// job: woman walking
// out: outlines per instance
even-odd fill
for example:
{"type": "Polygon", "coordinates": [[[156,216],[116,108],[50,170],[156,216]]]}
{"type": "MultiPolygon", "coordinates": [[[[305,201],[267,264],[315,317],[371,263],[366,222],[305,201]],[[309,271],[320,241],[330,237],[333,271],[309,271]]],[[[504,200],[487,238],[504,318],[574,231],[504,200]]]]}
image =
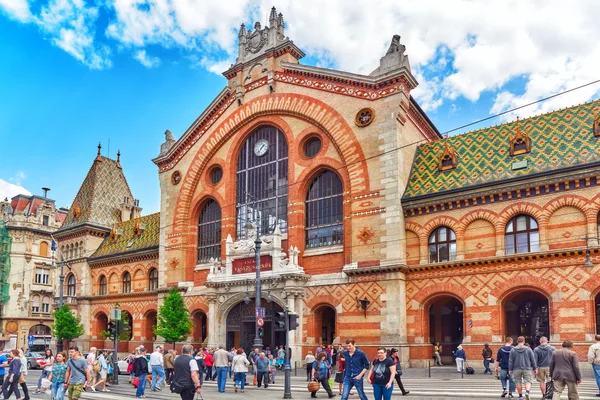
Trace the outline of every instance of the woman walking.
{"type": "Polygon", "coordinates": [[[67,368],[65,361],[65,355],[59,351],[56,356],[55,360],[53,364],[51,372],[48,378],[52,383],[52,400],[63,400],[64,395],[65,391],[65,376],[67,368]]]}
{"type": "Polygon", "coordinates": [[[21,373],[21,365],[20,352],[17,348],[11,351],[13,359],[8,368],[5,379],[2,386],[3,396],[4,399],[8,400],[13,393],[14,392],[16,398],[19,400],[21,399],[20,390],[19,392],[18,384],[21,373]]]}
{"type": "MultiPolygon", "coordinates": [[[[328,361],[328,356],[326,352],[323,351],[318,354],[317,359],[313,364],[312,375],[311,379],[319,381],[322,386],[328,394],[329,398],[335,397],[331,389],[329,384],[330,370],[330,365],[328,361]]],[[[311,392],[311,397],[316,399],[316,392],[311,392]]]]}
{"type": "Polygon", "coordinates": [[[385,348],[379,347],[377,353],[377,357],[373,362],[368,373],[369,379],[373,387],[375,400],[391,400],[394,379],[396,375],[396,367],[394,361],[388,356],[385,348]]]}
{"type": "Polygon", "coordinates": [[[45,354],[44,362],[44,366],[41,374],[38,380],[37,387],[37,388],[35,392],[36,394],[41,392],[41,387],[42,381],[44,378],[48,378],[52,371],[52,367],[54,362],[54,359],[53,354],[51,349],[46,349],[45,354]]]}
{"type": "Polygon", "coordinates": [[[315,362],[315,358],[312,352],[313,351],[308,351],[307,356],[306,356],[304,361],[306,368],[306,373],[307,381],[310,381],[312,376],[313,363],[315,362]]]}
{"type": "Polygon", "coordinates": [[[243,348],[236,349],[236,354],[232,361],[232,368],[234,375],[234,380],[235,392],[238,393],[238,388],[244,393],[246,378],[246,374],[248,370],[250,363],[244,353],[243,348]]]}
{"type": "Polygon", "coordinates": [[[396,369],[395,379],[402,393],[402,395],[408,395],[410,392],[405,390],[401,379],[402,371],[402,370],[398,354],[399,353],[397,349],[393,348],[392,348],[390,352],[391,357],[394,362],[396,369]]]}
{"type": "Polygon", "coordinates": [[[19,383],[24,394],[24,400],[30,400],[30,398],[27,383],[27,377],[28,373],[27,368],[27,359],[24,355],[24,352],[21,350],[19,350],[19,354],[21,363],[20,370],[21,373],[19,379],[19,383]]]}
{"type": "Polygon", "coordinates": [[[462,347],[462,345],[459,345],[454,353],[454,355],[456,362],[457,368],[457,372],[461,373],[464,369],[464,363],[466,359],[466,354],[462,347]]]}
{"type": "Polygon", "coordinates": [[[438,366],[442,366],[443,365],[441,361],[442,345],[441,346],[440,342],[435,342],[434,349],[434,358],[435,360],[434,365],[438,366]]]}

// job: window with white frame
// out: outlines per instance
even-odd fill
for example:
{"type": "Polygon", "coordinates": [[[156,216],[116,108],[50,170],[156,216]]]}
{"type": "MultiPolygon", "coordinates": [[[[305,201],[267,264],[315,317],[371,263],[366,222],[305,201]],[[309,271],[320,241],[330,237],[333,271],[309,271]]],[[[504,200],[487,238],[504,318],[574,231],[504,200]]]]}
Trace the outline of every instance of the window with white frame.
{"type": "Polygon", "coordinates": [[[44,296],[42,300],[42,313],[49,313],[50,311],[50,299],[48,296],[44,296]]]}
{"type": "Polygon", "coordinates": [[[48,269],[44,268],[36,268],[35,279],[35,283],[38,284],[47,285],[51,282],[49,282],[50,272],[48,269]]]}
{"type": "Polygon", "coordinates": [[[40,296],[36,295],[32,297],[32,304],[31,309],[32,313],[39,313],[40,311],[40,296]]]}

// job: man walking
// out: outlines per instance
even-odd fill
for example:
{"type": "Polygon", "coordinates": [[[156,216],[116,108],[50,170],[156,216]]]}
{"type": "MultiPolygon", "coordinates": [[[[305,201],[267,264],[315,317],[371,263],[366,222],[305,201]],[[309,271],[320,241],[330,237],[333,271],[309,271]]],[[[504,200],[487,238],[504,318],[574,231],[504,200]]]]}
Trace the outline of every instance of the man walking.
{"type": "Polygon", "coordinates": [[[138,378],[138,384],[136,392],[136,398],[145,398],[145,390],[147,382],[146,377],[148,373],[148,363],[146,359],[146,350],[143,346],[138,349],[138,354],[135,359],[133,368],[134,374],[138,378]]]}
{"type": "Polygon", "coordinates": [[[540,345],[535,348],[534,353],[535,358],[538,369],[538,374],[537,372],[536,378],[540,385],[540,390],[544,396],[546,392],[546,383],[550,378],[550,372],[549,370],[550,362],[552,358],[552,354],[556,349],[552,346],[548,344],[548,339],[543,336],[540,339],[540,345]]]}
{"type": "Polygon", "coordinates": [[[66,370],[64,383],[67,388],[68,386],[68,400],[77,399],[81,397],[85,383],[91,381],[91,375],[89,369],[86,369],[88,363],[82,358],[77,346],[71,346],[69,349],[69,354],[70,358],[67,364],[67,370],[66,370]]]}
{"type": "Polygon", "coordinates": [[[150,358],[150,362],[152,374],[151,391],[158,391],[162,390],[162,386],[164,382],[165,378],[165,373],[163,365],[164,363],[164,359],[161,346],[156,346],[155,351],[151,354],[150,358]],[[159,377],[158,382],[157,381],[157,376],[159,377]]]}
{"type": "Polygon", "coordinates": [[[258,359],[256,361],[257,385],[257,387],[261,387],[262,382],[264,378],[264,387],[268,389],[269,377],[269,361],[266,357],[264,352],[261,352],[258,359]]]}
{"type": "Polygon", "coordinates": [[[163,366],[165,370],[165,381],[168,386],[171,382],[173,378],[174,364],[175,355],[174,350],[169,349],[171,350],[167,350],[167,354],[164,355],[164,362],[163,366]]]}
{"type": "Polygon", "coordinates": [[[86,367],[90,373],[90,381],[88,381],[89,386],[94,386],[96,382],[97,374],[98,373],[94,371],[94,366],[96,362],[96,356],[97,348],[95,347],[91,347],[87,356],[87,367],[86,367]]]}
{"type": "Polygon", "coordinates": [[[515,384],[513,377],[509,373],[509,359],[510,353],[513,348],[512,344],[514,340],[510,337],[507,337],[505,341],[505,345],[498,350],[496,360],[495,373],[499,376],[503,391],[501,397],[505,397],[508,395],[509,400],[513,398],[513,394],[516,389],[515,384]]]}
{"type": "Polygon", "coordinates": [[[549,368],[551,376],[554,381],[554,387],[555,391],[552,400],[559,400],[562,393],[566,386],[568,389],[568,400],[579,400],[577,385],[581,383],[581,376],[578,364],[577,354],[572,349],[573,343],[569,341],[564,341],[561,350],[553,352],[549,368]]]}
{"type": "Polygon", "coordinates": [[[596,396],[600,397],[600,335],[596,335],[595,338],[596,343],[590,346],[588,353],[588,362],[592,365],[596,382],[598,387],[599,392],[596,396]]]}
{"type": "Polygon", "coordinates": [[[485,370],[484,369],[484,374],[491,374],[490,363],[492,360],[493,354],[492,349],[488,346],[490,345],[486,343],[485,345],[484,343],[484,349],[482,350],[482,354],[484,366],[485,370]]]}
{"type": "Polygon", "coordinates": [[[530,390],[533,383],[534,376],[537,372],[537,366],[533,352],[530,347],[525,345],[525,339],[523,336],[519,336],[517,340],[517,346],[511,350],[509,358],[509,371],[516,383],[517,390],[519,394],[519,399],[523,398],[523,381],[525,384],[525,400],[530,400],[530,390]]]}
{"type": "Polygon", "coordinates": [[[346,342],[346,351],[344,352],[345,366],[345,374],[344,378],[342,400],[348,400],[349,395],[352,387],[356,387],[360,400],[367,400],[363,387],[363,378],[369,367],[369,362],[364,352],[356,348],[354,339],[348,339],[346,342]]]}
{"type": "Polygon", "coordinates": [[[220,346],[218,350],[213,354],[214,362],[214,366],[216,367],[217,381],[218,390],[222,393],[225,392],[227,375],[228,371],[229,363],[229,353],[226,351],[224,346],[220,346]]]}
{"type": "Polygon", "coordinates": [[[201,393],[201,385],[199,379],[201,373],[199,370],[196,360],[192,357],[193,347],[190,345],[184,345],[182,348],[182,355],[174,360],[174,374],[172,379],[173,383],[172,388],[178,390],[182,400],[193,400],[196,393],[201,393]]]}

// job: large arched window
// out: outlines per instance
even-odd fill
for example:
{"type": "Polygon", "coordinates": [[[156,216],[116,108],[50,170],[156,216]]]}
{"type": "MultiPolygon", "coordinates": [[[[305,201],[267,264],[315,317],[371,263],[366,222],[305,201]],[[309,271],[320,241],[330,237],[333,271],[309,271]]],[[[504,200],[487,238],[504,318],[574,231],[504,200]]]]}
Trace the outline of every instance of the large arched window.
{"type": "Polygon", "coordinates": [[[540,250],[539,241],[539,234],[538,225],[534,218],[528,215],[522,214],[514,217],[509,221],[506,227],[505,233],[506,255],[531,252],[537,252],[540,250]]]}
{"type": "Polygon", "coordinates": [[[159,282],[158,281],[158,271],[156,268],[152,268],[149,274],[149,289],[152,290],[156,290],[158,287],[159,282]]]}
{"type": "Polygon", "coordinates": [[[99,280],[99,295],[106,295],[107,293],[107,280],[105,275],[101,275],[100,279],[99,280]]]}
{"type": "Polygon", "coordinates": [[[429,263],[452,261],[456,259],[456,236],[452,229],[442,226],[433,231],[429,238],[429,263]]]}
{"type": "Polygon", "coordinates": [[[76,294],[76,279],[74,275],[75,274],[70,274],[67,278],[67,296],[75,296],[76,294]]]}
{"type": "Polygon", "coordinates": [[[325,171],[315,178],[312,182],[308,190],[306,201],[306,248],[312,248],[343,244],[343,189],[341,181],[337,174],[331,171],[325,171]]]}
{"type": "Polygon", "coordinates": [[[237,238],[246,238],[248,234],[248,228],[250,224],[257,222],[261,236],[272,233],[278,223],[282,233],[287,231],[288,166],[288,147],[284,135],[279,129],[269,126],[264,126],[257,129],[244,143],[238,157],[237,166],[237,238]]]}
{"type": "Polygon", "coordinates": [[[131,291],[131,276],[129,272],[125,272],[125,273],[123,276],[123,288],[122,292],[125,293],[130,293],[131,291]]]}
{"type": "Polygon", "coordinates": [[[200,214],[198,228],[198,264],[209,262],[211,258],[220,259],[221,251],[221,210],[219,204],[215,201],[211,199],[205,203],[200,214]]]}

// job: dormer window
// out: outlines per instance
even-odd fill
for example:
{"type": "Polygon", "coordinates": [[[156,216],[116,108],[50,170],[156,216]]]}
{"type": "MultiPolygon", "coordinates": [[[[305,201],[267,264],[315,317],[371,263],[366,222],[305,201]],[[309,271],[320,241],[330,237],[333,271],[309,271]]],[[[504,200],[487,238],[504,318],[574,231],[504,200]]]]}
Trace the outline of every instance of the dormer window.
{"type": "Polygon", "coordinates": [[[596,113],[594,113],[594,119],[593,128],[594,136],[596,137],[600,137],[600,114],[596,113]]]}
{"type": "Polygon", "coordinates": [[[440,172],[448,170],[453,169],[457,166],[457,154],[453,148],[449,146],[448,142],[446,139],[444,142],[444,148],[442,154],[438,158],[438,168],[440,172]]]}
{"type": "Polygon", "coordinates": [[[49,216],[45,215],[43,216],[42,225],[47,226],[49,225],[49,216]]]}
{"type": "Polygon", "coordinates": [[[514,156],[531,152],[531,139],[527,133],[520,128],[520,122],[517,117],[516,127],[514,135],[510,140],[510,155],[514,156]]]}

